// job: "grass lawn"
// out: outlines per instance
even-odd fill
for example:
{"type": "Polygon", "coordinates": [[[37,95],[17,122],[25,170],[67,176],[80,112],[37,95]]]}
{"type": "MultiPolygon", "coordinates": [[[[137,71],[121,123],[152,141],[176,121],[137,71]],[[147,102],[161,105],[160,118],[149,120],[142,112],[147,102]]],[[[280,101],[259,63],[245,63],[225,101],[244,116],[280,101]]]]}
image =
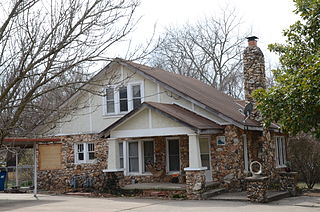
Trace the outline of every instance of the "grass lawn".
{"type": "MultiPolygon", "coordinates": [[[[298,186],[299,188],[303,189],[307,189],[307,187],[306,183],[300,182],[299,181],[298,186]]],[[[314,190],[319,189],[320,191],[320,183],[316,184],[315,184],[312,190],[314,190]]]]}

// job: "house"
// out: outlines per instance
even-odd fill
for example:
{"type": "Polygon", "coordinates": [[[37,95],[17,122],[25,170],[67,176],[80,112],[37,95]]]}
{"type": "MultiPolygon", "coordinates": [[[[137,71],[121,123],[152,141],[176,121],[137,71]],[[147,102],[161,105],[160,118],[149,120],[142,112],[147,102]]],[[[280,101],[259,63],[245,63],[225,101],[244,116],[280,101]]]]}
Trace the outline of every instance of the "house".
{"type": "Polygon", "coordinates": [[[104,69],[93,78],[97,83],[90,85],[92,89],[105,95],[96,95],[91,92],[80,91],[71,97],[62,107],[71,104],[82,104],[86,106],[71,113],[53,126],[43,126],[39,133],[60,138],[60,142],[38,143],[38,176],[39,188],[50,190],[65,191],[80,184],[84,187],[92,187],[99,190],[106,186],[105,182],[111,172],[118,177],[120,185],[125,185],[134,183],[173,182],[185,184],[188,197],[192,199],[198,199],[206,182],[220,182],[229,189],[238,189],[242,187],[244,178],[248,175],[250,162],[259,161],[263,166],[263,174],[276,180],[279,172],[285,167],[286,157],[286,135],[282,133],[277,125],[273,124],[268,129],[264,129],[259,119],[259,114],[248,107],[253,101],[251,95],[252,91],[260,87],[265,88],[265,75],[263,54],[257,46],[256,37],[251,37],[244,53],[245,100],[236,99],[219,91],[212,87],[192,78],[179,75],[121,59],[115,59],[104,69]]]}

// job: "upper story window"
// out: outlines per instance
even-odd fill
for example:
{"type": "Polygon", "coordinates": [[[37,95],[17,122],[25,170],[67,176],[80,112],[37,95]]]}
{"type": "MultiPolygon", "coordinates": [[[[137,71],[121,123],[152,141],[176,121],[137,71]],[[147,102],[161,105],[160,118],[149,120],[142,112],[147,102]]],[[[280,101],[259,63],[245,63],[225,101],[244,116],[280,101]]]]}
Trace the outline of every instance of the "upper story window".
{"type": "Polygon", "coordinates": [[[109,114],[115,113],[115,103],[114,92],[114,88],[110,88],[106,89],[106,112],[109,114]]]}
{"type": "Polygon", "coordinates": [[[114,87],[110,87],[106,89],[106,96],[104,99],[104,106],[105,104],[104,113],[106,115],[111,115],[125,113],[130,111],[140,106],[143,100],[144,89],[142,83],[129,83],[128,85],[119,87],[119,88],[114,87]]]}
{"type": "Polygon", "coordinates": [[[78,163],[90,163],[95,161],[95,144],[93,143],[82,143],[78,144],[75,144],[75,162],[78,163]]]}
{"type": "Polygon", "coordinates": [[[141,104],[141,86],[139,85],[135,85],[133,86],[132,87],[132,97],[133,109],[134,109],[140,106],[141,104]]]}
{"type": "Polygon", "coordinates": [[[128,110],[128,94],[127,87],[125,86],[121,87],[119,89],[119,94],[120,108],[120,112],[127,112],[128,110]]]}

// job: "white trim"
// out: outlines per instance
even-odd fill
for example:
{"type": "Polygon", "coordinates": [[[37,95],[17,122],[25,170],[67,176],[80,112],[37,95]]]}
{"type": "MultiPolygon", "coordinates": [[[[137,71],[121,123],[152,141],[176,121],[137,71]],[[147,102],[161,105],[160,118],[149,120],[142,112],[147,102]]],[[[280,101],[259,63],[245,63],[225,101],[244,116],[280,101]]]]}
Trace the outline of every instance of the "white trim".
{"type": "Polygon", "coordinates": [[[107,110],[107,106],[106,95],[102,95],[103,115],[104,118],[111,117],[116,117],[120,115],[120,117],[121,117],[126,114],[132,110],[133,110],[133,100],[132,87],[136,85],[140,85],[141,104],[144,102],[144,98],[145,94],[144,89],[144,81],[142,80],[138,80],[136,81],[132,81],[117,87],[116,85],[111,85],[105,88],[104,89],[104,93],[106,94],[106,90],[111,87],[114,91],[113,95],[114,97],[113,102],[114,100],[114,112],[112,113],[108,113],[107,110]],[[128,111],[120,111],[120,104],[119,89],[122,87],[126,87],[127,91],[127,103],[128,111]]]}
{"type": "Polygon", "coordinates": [[[157,128],[147,129],[127,130],[123,130],[111,131],[110,136],[112,138],[126,138],[145,137],[163,136],[178,135],[183,135],[193,133],[195,132],[189,129],[190,128],[182,127],[170,127],[168,128],[157,128]]]}
{"type": "Polygon", "coordinates": [[[114,172],[121,172],[125,170],[122,168],[119,169],[104,169],[101,171],[105,173],[114,172]]]}
{"type": "Polygon", "coordinates": [[[96,143],[92,142],[82,142],[84,143],[78,142],[80,143],[74,143],[74,163],[77,164],[92,164],[97,162],[97,160],[96,158],[90,161],[89,156],[88,144],[93,144],[94,146],[94,148],[95,158],[96,156],[96,143]],[[81,160],[81,162],[78,158],[78,146],[79,144],[83,144],[83,148],[84,160],[81,160]]]}
{"type": "Polygon", "coordinates": [[[153,128],[152,125],[152,112],[150,108],[148,110],[148,119],[149,125],[149,129],[153,128]]]}
{"type": "Polygon", "coordinates": [[[161,100],[160,87],[159,83],[157,83],[157,102],[159,102],[160,104],[161,100]]]}
{"type": "Polygon", "coordinates": [[[243,152],[244,156],[243,154],[244,160],[244,169],[245,171],[249,171],[249,164],[248,149],[248,144],[247,135],[245,134],[241,135],[243,136],[243,150],[244,148],[243,152]]]}
{"type": "Polygon", "coordinates": [[[143,139],[139,140],[133,140],[127,141],[123,144],[126,145],[126,153],[124,156],[124,164],[128,164],[124,167],[124,175],[127,176],[144,176],[153,175],[149,172],[146,172],[144,169],[144,150],[143,143],[147,141],[149,141],[153,142],[153,156],[155,161],[155,144],[154,139],[143,139]],[[137,142],[138,144],[138,172],[130,172],[129,169],[129,143],[132,142],[137,142]]]}
{"type": "Polygon", "coordinates": [[[274,137],[275,141],[275,150],[276,156],[275,158],[276,162],[276,168],[285,168],[286,166],[286,154],[285,137],[283,136],[276,136],[274,137]],[[279,146],[278,141],[279,138],[279,142],[281,146],[279,146]],[[280,150],[281,153],[279,153],[279,148],[280,150]],[[281,158],[278,157],[281,156],[281,158]],[[282,164],[279,163],[282,162],[282,164]]]}
{"type": "Polygon", "coordinates": [[[89,128],[91,133],[93,130],[92,113],[93,111],[92,110],[92,95],[93,94],[89,93],[89,128]]]}
{"type": "Polygon", "coordinates": [[[183,169],[185,170],[183,171],[198,171],[207,170],[207,168],[206,167],[194,168],[188,167],[183,169]]]}

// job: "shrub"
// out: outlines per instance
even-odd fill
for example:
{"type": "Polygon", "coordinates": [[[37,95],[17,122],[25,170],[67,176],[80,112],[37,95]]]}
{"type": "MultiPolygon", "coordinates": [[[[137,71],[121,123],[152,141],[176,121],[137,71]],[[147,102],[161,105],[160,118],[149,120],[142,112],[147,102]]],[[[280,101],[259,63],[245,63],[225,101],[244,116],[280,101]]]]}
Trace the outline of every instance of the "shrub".
{"type": "Polygon", "coordinates": [[[292,138],[291,138],[288,145],[289,145],[288,151],[291,162],[291,165],[294,170],[299,172],[302,179],[307,185],[308,189],[312,189],[314,185],[320,181],[320,141],[316,139],[312,136],[307,134],[301,134],[297,136],[292,138]]]}

